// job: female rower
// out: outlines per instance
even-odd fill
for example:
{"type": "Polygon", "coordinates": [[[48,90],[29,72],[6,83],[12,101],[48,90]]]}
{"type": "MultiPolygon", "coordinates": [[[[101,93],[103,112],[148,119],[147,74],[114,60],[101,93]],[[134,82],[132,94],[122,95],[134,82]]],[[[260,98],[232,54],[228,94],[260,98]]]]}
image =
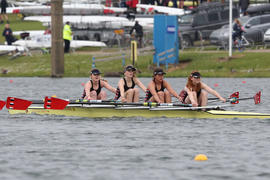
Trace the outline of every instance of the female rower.
{"type": "Polygon", "coordinates": [[[192,104],[193,107],[202,106],[206,106],[208,101],[208,96],[207,98],[208,93],[212,94],[221,100],[221,101],[226,102],[226,99],[225,99],[216,91],[211,88],[207,85],[205,83],[201,82],[201,74],[197,71],[193,71],[188,78],[188,81],[184,89],[180,93],[181,98],[182,96],[183,102],[183,103],[190,104],[192,104]]]}
{"type": "Polygon", "coordinates": [[[125,67],[124,72],[124,78],[120,79],[118,84],[119,92],[116,98],[114,99],[118,99],[120,96],[122,102],[139,102],[139,89],[134,87],[136,86],[135,85],[139,86],[144,92],[146,92],[146,88],[145,87],[136,76],[136,68],[135,68],[131,65],[129,65],[125,67]]]}
{"type": "Polygon", "coordinates": [[[107,97],[106,91],[100,90],[104,87],[110,91],[114,93],[116,93],[116,88],[114,88],[107,83],[106,81],[102,80],[101,79],[101,75],[100,77],[101,72],[97,69],[92,69],[90,73],[90,80],[86,83],[84,87],[84,91],[82,97],[83,99],[92,100],[105,100],[107,97]]]}
{"type": "Polygon", "coordinates": [[[180,101],[182,100],[180,96],[174,91],[168,82],[163,79],[164,77],[165,72],[162,71],[164,70],[160,68],[156,68],[153,73],[153,79],[148,85],[148,90],[149,90],[146,95],[145,101],[148,101],[160,103],[170,103],[171,101],[171,94],[175,97],[180,101]]]}

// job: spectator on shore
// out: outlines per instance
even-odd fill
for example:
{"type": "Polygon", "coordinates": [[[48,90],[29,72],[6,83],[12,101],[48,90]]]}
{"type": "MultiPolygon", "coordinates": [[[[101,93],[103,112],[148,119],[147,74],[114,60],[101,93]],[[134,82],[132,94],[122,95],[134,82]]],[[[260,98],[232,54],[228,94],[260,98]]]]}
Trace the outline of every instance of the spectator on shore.
{"type": "Polygon", "coordinates": [[[139,47],[142,47],[143,31],[143,27],[137,22],[139,21],[135,21],[135,24],[132,28],[130,32],[130,35],[132,35],[134,29],[136,31],[136,35],[135,36],[138,41],[139,47]]]}
{"type": "Polygon", "coordinates": [[[240,8],[240,12],[243,16],[247,15],[247,10],[250,3],[250,1],[248,0],[239,0],[239,3],[238,4],[240,8]]]}
{"type": "Polygon", "coordinates": [[[9,26],[9,24],[5,24],[5,28],[2,34],[2,36],[4,36],[8,45],[12,45],[12,44],[15,40],[14,35],[13,37],[12,31],[9,26]]]}
{"type": "Polygon", "coordinates": [[[186,0],[179,0],[179,8],[183,9],[184,7],[184,1],[186,0]]]}
{"type": "Polygon", "coordinates": [[[65,46],[64,49],[64,53],[69,53],[70,46],[70,42],[72,39],[72,32],[69,21],[67,21],[64,27],[63,32],[63,37],[65,46]]]}
{"type": "Polygon", "coordinates": [[[7,21],[5,22],[9,24],[8,17],[6,14],[6,9],[8,5],[7,1],[5,0],[1,0],[1,10],[0,23],[3,24],[4,23],[4,19],[7,21]]]}

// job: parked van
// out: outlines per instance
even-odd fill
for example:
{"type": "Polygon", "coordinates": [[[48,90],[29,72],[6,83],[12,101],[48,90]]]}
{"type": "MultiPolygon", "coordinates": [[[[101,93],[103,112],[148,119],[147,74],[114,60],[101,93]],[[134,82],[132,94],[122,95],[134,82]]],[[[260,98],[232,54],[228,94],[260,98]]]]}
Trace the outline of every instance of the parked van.
{"type": "MultiPolygon", "coordinates": [[[[180,39],[181,43],[179,43],[183,46],[192,46],[194,42],[194,41],[202,39],[208,39],[210,35],[214,30],[218,29],[224,25],[229,23],[229,4],[227,3],[214,2],[208,3],[204,2],[206,3],[203,3],[194,10],[189,14],[184,15],[179,18],[179,23],[180,39]]],[[[239,12],[237,8],[233,6],[233,18],[235,18],[239,17],[239,12]]]]}

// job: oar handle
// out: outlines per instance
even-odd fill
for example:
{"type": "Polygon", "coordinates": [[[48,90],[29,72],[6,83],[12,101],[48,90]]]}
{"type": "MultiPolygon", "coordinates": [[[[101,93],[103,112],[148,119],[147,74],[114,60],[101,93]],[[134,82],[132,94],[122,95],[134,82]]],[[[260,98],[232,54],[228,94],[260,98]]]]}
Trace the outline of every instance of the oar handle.
{"type": "Polygon", "coordinates": [[[31,100],[32,102],[32,104],[44,104],[44,100],[31,100]]]}
{"type": "Polygon", "coordinates": [[[91,104],[108,105],[115,105],[115,106],[119,105],[123,105],[140,106],[147,106],[151,107],[160,106],[177,106],[188,107],[192,106],[190,104],[174,103],[165,103],[147,102],[142,102],[144,103],[136,102],[132,102],[130,103],[117,101],[95,100],[71,100],[70,99],[69,104],[91,104]]]}

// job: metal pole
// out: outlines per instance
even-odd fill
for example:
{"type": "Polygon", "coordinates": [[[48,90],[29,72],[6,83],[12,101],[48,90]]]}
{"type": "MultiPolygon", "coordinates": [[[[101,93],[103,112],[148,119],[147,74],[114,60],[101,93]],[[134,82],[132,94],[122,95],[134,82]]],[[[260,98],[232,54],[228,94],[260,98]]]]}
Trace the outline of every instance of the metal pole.
{"type": "Polygon", "coordinates": [[[92,60],[92,69],[96,68],[95,63],[95,57],[93,55],[92,60]]]}
{"type": "Polygon", "coordinates": [[[63,39],[63,0],[51,0],[51,33],[52,31],[51,38],[51,76],[54,77],[62,77],[64,73],[64,58],[63,39]]]}
{"type": "Polygon", "coordinates": [[[229,7],[229,57],[232,57],[232,0],[230,0],[229,7]]]}
{"type": "Polygon", "coordinates": [[[122,53],[122,67],[126,66],[125,65],[125,55],[126,54],[122,53]]]}

